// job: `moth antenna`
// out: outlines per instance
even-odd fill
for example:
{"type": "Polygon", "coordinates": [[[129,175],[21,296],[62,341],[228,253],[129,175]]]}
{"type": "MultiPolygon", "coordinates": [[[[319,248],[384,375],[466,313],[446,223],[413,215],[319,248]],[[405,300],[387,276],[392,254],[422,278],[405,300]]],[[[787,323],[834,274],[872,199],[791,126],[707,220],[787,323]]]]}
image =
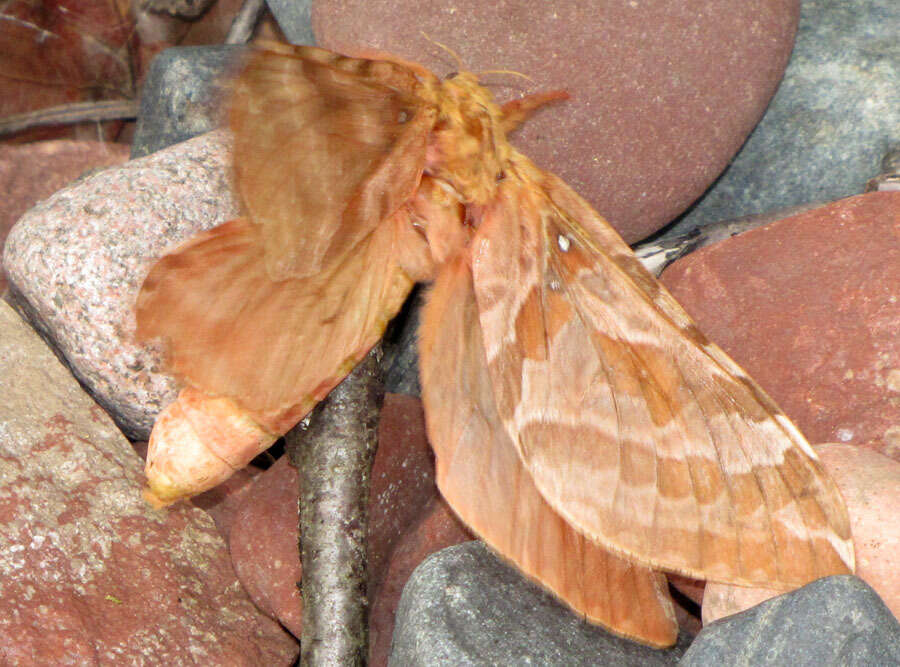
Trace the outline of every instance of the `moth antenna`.
{"type": "Polygon", "coordinates": [[[507,74],[517,76],[522,78],[528,81],[533,83],[535,80],[531,77],[523,73],[514,70],[502,69],[494,69],[492,70],[488,70],[480,71],[475,73],[479,78],[484,75],[489,74],[507,74]]]}
{"type": "Polygon", "coordinates": [[[431,38],[428,34],[423,31],[420,31],[421,35],[428,41],[444,50],[452,56],[456,63],[458,71],[465,71],[464,63],[458,53],[444,44],[431,38]]]}

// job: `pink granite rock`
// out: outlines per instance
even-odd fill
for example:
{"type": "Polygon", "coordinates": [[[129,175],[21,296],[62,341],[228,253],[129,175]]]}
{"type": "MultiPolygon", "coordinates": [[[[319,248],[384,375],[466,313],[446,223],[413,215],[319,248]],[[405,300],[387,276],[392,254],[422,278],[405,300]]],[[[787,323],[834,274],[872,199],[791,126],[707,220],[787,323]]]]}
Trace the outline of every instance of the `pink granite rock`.
{"type": "MultiPolygon", "coordinates": [[[[237,574],[248,593],[260,609],[277,619],[297,637],[301,634],[301,597],[297,587],[301,574],[298,545],[298,474],[283,456],[278,462],[260,476],[248,494],[232,525],[230,547],[237,574]]],[[[421,402],[413,397],[389,394],[385,398],[379,429],[379,447],[373,467],[370,492],[369,559],[370,594],[376,591],[388,565],[390,553],[409,525],[419,517],[428,501],[436,495],[432,454],[426,438],[421,402]]]]}
{"type": "Polygon", "coordinates": [[[565,88],[574,99],[539,112],[514,138],[515,143],[540,166],[558,173],[615,225],[629,242],[644,238],[676,217],[715,180],[756,124],[779,83],[791,51],[799,14],[798,0],[766,0],[762,3],[652,0],[639,2],[509,1],[500,3],[423,1],[398,3],[390,0],[318,0],[313,5],[313,27],[318,45],[350,54],[367,46],[420,62],[442,75],[461,67],[438,42],[458,52],[466,69],[474,71],[502,68],[516,70],[534,80],[496,74],[483,76],[503,101],[534,91],[565,88]]]}
{"type": "MultiPolygon", "coordinates": [[[[22,144],[0,144],[0,192],[5,194],[0,200],[0,248],[16,220],[37,202],[49,196],[89,170],[124,162],[128,159],[129,147],[123,144],[82,141],[56,140],[22,144]]],[[[0,272],[0,292],[4,291],[6,284],[5,276],[0,272]]]]}
{"type": "Polygon", "coordinates": [[[234,576],[224,543],[206,513],[188,506],[156,512],[141,499],[142,463],[105,413],[86,394],[38,336],[5,304],[0,303],[0,582],[0,653],[4,665],[188,664],[290,665],[298,652],[294,640],[253,606],[234,576]]]}
{"type": "Polygon", "coordinates": [[[712,341],[717,342],[762,385],[812,442],[837,442],[871,445],[900,462],[900,314],[900,192],[875,192],[842,200],[745,233],[696,252],[673,264],[661,278],[712,341]]]}
{"type": "MultiPolygon", "coordinates": [[[[900,572],[897,567],[900,562],[900,523],[897,519],[897,511],[900,506],[900,463],[868,448],[842,444],[824,444],[815,447],[825,466],[839,487],[846,501],[852,527],[857,566],[857,575],[872,586],[895,616],[900,620],[900,572]]],[[[702,614],[704,624],[741,611],[781,593],[781,591],[763,588],[747,588],[708,582],[703,600],[702,614]]]]}
{"type": "Polygon", "coordinates": [[[33,322],[49,337],[82,381],[132,439],[147,439],[155,415],[176,396],[173,378],[160,373],[159,351],[133,343],[132,337],[135,325],[132,308],[142,281],[153,262],[167,249],[203,229],[211,228],[237,215],[236,203],[231,194],[228,172],[230,142],[226,133],[209,134],[92,176],[56,193],[26,213],[13,228],[7,240],[3,260],[15,296],[33,322]]]}

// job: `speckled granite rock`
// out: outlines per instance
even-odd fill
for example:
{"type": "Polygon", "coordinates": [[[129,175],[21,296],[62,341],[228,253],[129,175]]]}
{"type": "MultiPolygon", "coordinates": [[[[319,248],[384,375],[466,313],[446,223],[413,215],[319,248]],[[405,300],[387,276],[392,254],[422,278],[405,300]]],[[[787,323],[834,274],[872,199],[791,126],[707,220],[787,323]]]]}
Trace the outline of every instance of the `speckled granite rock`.
{"type": "Polygon", "coordinates": [[[458,51],[466,68],[475,71],[500,68],[513,69],[532,77],[534,82],[507,75],[485,75],[502,101],[538,90],[565,88],[574,99],[539,112],[514,136],[513,141],[540,166],[558,173],[632,242],[645,237],[677,216],[714,181],[759,120],[782,75],[790,53],[799,12],[797,0],[767,0],[751,4],[734,0],[722,3],[708,0],[623,2],[608,0],[586,3],[573,0],[550,2],[508,1],[503,3],[375,0],[318,0],[313,7],[313,28],[319,45],[344,52],[368,47],[394,53],[424,63],[442,75],[461,67],[436,41],[458,51]]]}
{"type": "Polygon", "coordinates": [[[162,52],[153,60],[142,88],[140,111],[131,151],[131,158],[138,158],[218,128],[224,121],[227,96],[226,90],[229,73],[247,48],[242,46],[218,45],[168,48],[162,52]]]}
{"type": "Polygon", "coordinates": [[[680,230],[713,222],[813,201],[829,201],[859,193],[867,181],[880,172],[879,163],[887,147],[900,141],[900,41],[897,27],[900,23],[900,4],[894,0],[805,0],[801,5],[801,17],[794,50],[783,81],[759,125],[721,179],[676,228],[680,230]]]}
{"type": "MultiPolygon", "coordinates": [[[[900,572],[897,567],[900,562],[900,524],[894,510],[900,507],[900,463],[866,447],[828,443],[815,447],[826,469],[836,482],[846,502],[850,519],[856,558],[856,574],[874,589],[894,616],[900,620],[900,572]]],[[[710,582],[706,586],[703,601],[703,623],[707,624],[753,606],[781,592],[771,589],[742,587],[710,582]]]]}
{"type": "Polygon", "coordinates": [[[297,653],[296,644],[279,626],[258,612],[237,583],[224,544],[206,513],[186,506],[165,512],[153,511],[140,497],[142,463],[105,413],[87,395],[36,334],[5,304],[0,303],[0,592],[0,654],[5,665],[191,664],[290,665],[297,653]]]}
{"type": "Polygon", "coordinates": [[[900,625],[874,591],[858,578],[850,576],[837,576],[817,580],[800,589],[767,601],[758,606],[707,626],[697,637],[683,657],[681,667],[706,667],[710,665],[800,665],[865,667],[900,664],[900,625]]]}
{"type": "Polygon", "coordinates": [[[748,232],[696,252],[670,266],[661,278],[710,339],[718,343],[762,385],[811,441],[867,444],[900,461],[900,302],[900,192],[876,192],[849,198],[748,232]]]}
{"type": "Polygon", "coordinates": [[[398,608],[390,664],[405,667],[445,664],[454,665],[525,664],[542,665],[675,665],[684,652],[686,643],[682,641],[672,649],[656,650],[612,635],[597,627],[589,625],[495,556],[480,542],[470,542],[442,550],[425,560],[415,571],[406,586],[398,608]]]}
{"type": "MultiPolygon", "coordinates": [[[[56,140],[22,144],[0,144],[0,191],[4,195],[0,200],[0,248],[17,219],[36,203],[90,170],[124,162],[129,154],[127,145],[86,141],[56,140]]],[[[4,291],[6,284],[5,276],[0,271],[0,292],[4,291]]]]}
{"type": "MultiPolygon", "coordinates": [[[[230,539],[231,553],[239,579],[260,608],[279,620],[299,638],[301,631],[301,598],[296,585],[301,576],[298,546],[298,474],[283,456],[278,462],[260,476],[248,493],[232,524],[230,539]]],[[[371,475],[369,535],[368,539],[370,594],[374,594],[389,567],[389,557],[395,545],[436,494],[433,459],[425,434],[424,417],[420,400],[411,397],[389,394],[385,398],[379,429],[379,446],[371,475]]]]}
{"type": "Polygon", "coordinates": [[[197,232],[220,224],[237,215],[236,204],[231,194],[228,172],[230,142],[226,133],[218,131],[103,172],[56,193],[24,215],[9,234],[2,259],[15,297],[35,325],[50,339],[98,401],[116,417],[118,423],[132,439],[147,439],[155,415],[176,396],[174,380],[160,372],[159,351],[137,345],[131,340],[135,325],[132,307],[142,281],[153,262],[168,249],[197,232]]]}

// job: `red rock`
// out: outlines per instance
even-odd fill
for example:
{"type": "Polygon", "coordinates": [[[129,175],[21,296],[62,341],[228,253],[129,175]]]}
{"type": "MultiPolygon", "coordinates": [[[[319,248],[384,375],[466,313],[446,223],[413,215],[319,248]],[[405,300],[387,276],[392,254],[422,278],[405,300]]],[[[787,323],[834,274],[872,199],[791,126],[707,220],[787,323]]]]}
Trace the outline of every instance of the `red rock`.
{"type": "Polygon", "coordinates": [[[556,172],[612,222],[629,242],[644,238],[677,216],[714,181],[756,124],[780,81],[790,54],[800,8],[797,0],[767,0],[762,3],[653,0],[639,3],[558,1],[489,3],[474,1],[449,3],[432,0],[401,4],[387,0],[318,0],[313,5],[313,27],[318,45],[350,54],[367,47],[421,62],[442,75],[461,67],[437,41],[458,52],[467,70],[513,69],[532,77],[534,82],[508,75],[484,75],[502,101],[534,91],[565,88],[574,99],[539,112],[514,138],[514,142],[540,166],[556,172]]]}
{"type": "MultiPolygon", "coordinates": [[[[122,144],[81,141],[57,140],[20,145],[0,144],[0,190],[4,195],[0,200],[0,249],[13,225],[29,208],[71,182],[89,170],[121,163],[128,159],[129,146],[122,144]]],[[[6,288],[6,278],[0,271],[0,293],[6,288]]]]}
{"type": "Polygon", "coordinates": [[[298,653],[296,641],[256,609],[237,582],[224,543],[206,512],[184,505],[163,512],[155,511],[141,499],[143,464],[103,410],[91,400],[34,331],[5,304],[0,304],[0,508],[0,644],[3,664],[18,665],[181,664],[290,665],[298,653]]]}
{"type": "Polygon", "coordinates": [[[405,534],[392,552],[387,570],[374,590],[372,607],[370,611],[370,645],[369,664],[373,667],[380,667],[387,664],[393,632],[395,614],[404,586],[415,568],[431,554],[444,548],[474,539],[471,534],[453,513],[441,496],[435,496],[429,503],[418,520],[405,534]]]}
{"type": "Polygon", "coordinates": [[[298,639],[301,635],[302,600],[298,586],[301,576],[298,542],[298,474],[286,456],[282,456],[273,466],[259,476],[247,494],[234,519],[230,533],[229,544],[233,564],[238,577],[250,597],[261,611],[278,620],[298,639]]]}
{"type": "MultiPolygon", "coordinates": [[[[900,463],[868,448],[842,444],[823,444],[815,447],[824,465],[839,487],[845,499],[850,518],[856,557],[857,575],[872,586],[895,616],[900,620],[900,575],[896,566],[900,561],[900,524],[897,520],[897,509],[900,505],[900,463]]],[[[704,625],[743,610],[781,593],[781,591],[763,588],[747,588],[709,582],[706,587],[702,611],[704,625]]]]}
{"type": "Polygon", "coordinates": [[[900,459],[900,312],[900,192],[876,192],[845,199],[759,228],[690,254],[663,272],[662,280],[710,338],[721,346],[761,384],[812,442],[839,442],[871,445],[896,460],[900,459]]]}
{"type": "MultiPolygon", "coordinates": [[[[227,542],[238,512],[244,501],[245,497],[263,470],[251,465],[237,471],[228,479],[214,488],[209,490],[190,499],[191,504],[204,510],[212,517],[220,534],[227,542]]],[[[146,461],[146,452],[142,458],[146,461]]]]}
{"type": "MultiPolygon", "coordinates": [[[[277,619],[297,637],[301,634],[301,597],[297,587],[301,574],[298,543],[298,474],[283,456],[274,466],[261,475],[248,494],[232,525],[230,543],[233,562],[239,578],[250,596],[261,610],[277,619]]],[[[433,460],[425,434],[424,417],[420,401],[413,397],[388,394],[385,398],[379,430],[379,447],[373,466],[370,495],[369,556],[370,592],[377,589],[387,567],[390,553],[409,525],[419,517],[428,501],[436,495],[433,460]]]]}

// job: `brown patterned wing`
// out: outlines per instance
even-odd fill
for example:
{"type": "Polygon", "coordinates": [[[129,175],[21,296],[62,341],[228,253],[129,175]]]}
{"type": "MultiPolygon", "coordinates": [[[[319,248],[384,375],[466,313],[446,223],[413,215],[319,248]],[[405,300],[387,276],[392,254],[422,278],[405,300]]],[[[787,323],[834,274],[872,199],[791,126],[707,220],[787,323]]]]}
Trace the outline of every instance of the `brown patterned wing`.
{"type": "Polygon", "coordinates": [[[619,634],[661,647],[675,643],[677,627],[664,576],[614,556],[573,529],[538,493],[496,411],[482,340],[470,269],[459,256],[443,268],[432,291],[424,313],[420,345],[420,360],[429,437],[436,454],[438,483],[444,497],[466,524],[496,551],[516,564],[525,574],[552,591],[577,612],[619,634]]]}
{"type": "Polygon", "coordinates": [[[265,263],[273,279],[314,275],[343,256],[414,194],[424,166],[426,136],[433,124],[434,112],[416,96],[418,81],[412,70],[392,62],[348,58],[321,49],[273,44],[253,54],[234,85],[230,122],[235,134],[234,161],[236,187],[246,207],[250,221],[261,225],[265,248],[265,263]]]}
{"type": "Polygon", "coordinates": [[[139,339],[165,338],[170,366],[183,380],[209,394],[230,397],[276,434],[285,431],[333,388],[379,339],[389,319],[398,311],[413,283],[397,262],[410,250],[410,238],[416,237],[403,211],[384,222],[358,244],[354,252],[325,271],[310,277],[272,281],[265,267],[265,243],[261,228],[240,218],[199,235],[159,261],[145,280],[136,307],[139,339]]]}
{"type": "Polygon", "coordinates": [[[609,225],[560,180],[541,172],[520,156],[514,173],[485,212],[472,249],[474,281],[488,362],[498,410],[539,493],[570,523],[605,546],[647,566],[679,572],[696,578],[784,587],[800,585],[818,577],[852,570],[854,561],[848,518],[841,496],[804,438],[766,395],[725,353],[704,339],[674,299],[644,270],[609,225]]]}

